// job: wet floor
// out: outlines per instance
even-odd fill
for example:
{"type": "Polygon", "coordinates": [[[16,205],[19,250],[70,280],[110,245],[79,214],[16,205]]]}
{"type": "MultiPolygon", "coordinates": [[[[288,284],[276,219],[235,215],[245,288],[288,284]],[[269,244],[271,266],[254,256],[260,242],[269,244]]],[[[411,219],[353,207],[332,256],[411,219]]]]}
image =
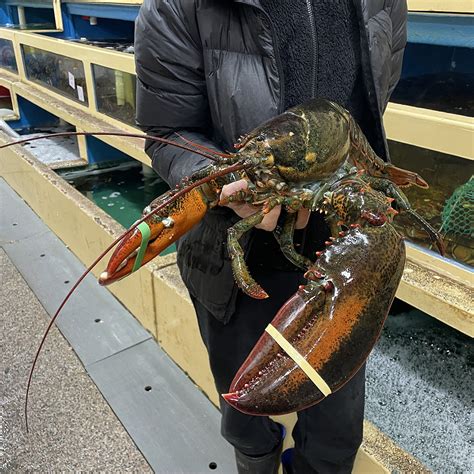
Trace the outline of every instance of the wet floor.
{"type": "MultiPolygon", "coordinates": [[[[59,165],[67,166],[68,162],[76,162],[80,159],[77,138],[74,136],[64,136],[66,137],[45,138],[37,140],[24,144],[24,147],[29,151],[43,163],[50,166],[59,165]]],[[[66,132],[75,132],[74,128],[61,126],[57,127],[49,127],[46,129],[35,129],[33,133],[22,134],[21,139],[38,137],[46,134],[66,132]]]]}
{"type": "Polygon", "coordinates": [[[389,317],[380,340],[369,359],[367,375],[367,398],[366,417],[404,449],[419,459],[435,473],[474,472],[472,452],[473,401],[474,393],[472,382],[474,355],[473,344],[470,338],[421,312],[414,309],[396,316],[389,317]]]}
{"type": "Polygon", "coordinates": [[[0,439],[0,472],[9,473],[40,472],[128,472],[150,473],[151,469],[88,375],[69,345],[54,326],[33,379],[30,401],[30,432],[26,434],[24,422],[24,392],[33,355],[48,319],[48,314],[6,254],[3,247],[9,241],[2,241],[0,248],[0,301],[2,308],[2,324],[0,330],[1,360],[0,390],[1,394],[0,407],[1,430],[0,439]]]}

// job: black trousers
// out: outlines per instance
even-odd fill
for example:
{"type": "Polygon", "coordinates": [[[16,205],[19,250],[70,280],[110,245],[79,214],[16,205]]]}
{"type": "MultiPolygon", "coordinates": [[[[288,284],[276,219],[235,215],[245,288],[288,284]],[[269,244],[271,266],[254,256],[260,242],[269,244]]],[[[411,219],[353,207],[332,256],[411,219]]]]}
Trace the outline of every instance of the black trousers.
{"type": "MultiPolygon", "coordinates": [[[[295,443],[295,472],[314,473],[351,473],[356,453],[362,441],[365,387],[365,365],[344,387],[316,405],[298,413],[298,421],[293,432],[295,443]]],[[[303,280],[301,273],[293,272],[254,273],[253,276],[271,296],[265,300],[255,300],[241,293],[239,295],[235,313],[228,324],[222,324],[193,297],[201,334],[209,354],[210,364],[218,393],[226,393],[235,374],[267,326],[283,303],[294,293],[303,280]]],[[[237,411],[221,399],[222,422],[221,427],[222,436],[238,450],[250,456],[257,456],[269,453],[278,445],[281,436],[278,425],[268,417],[250,416],[237,411]]]]}

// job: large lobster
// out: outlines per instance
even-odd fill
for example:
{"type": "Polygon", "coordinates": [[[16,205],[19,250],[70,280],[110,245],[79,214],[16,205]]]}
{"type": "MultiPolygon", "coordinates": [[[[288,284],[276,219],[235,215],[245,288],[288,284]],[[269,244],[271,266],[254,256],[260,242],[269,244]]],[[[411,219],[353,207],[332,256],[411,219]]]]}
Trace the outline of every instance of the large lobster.
{"type": "MultiPolygon", "coordinates": [[[[307,282],[280,310],[234,378],[225,400],[239,410],[251,414],[283,414],[313,405],[345,384],[364,362],[378,338],[401,277],[405,260],[405,250],[402,238],[390,223],[397,211],[391,205],[395,199],[399,208],[408,212],[421,222],[442,251],[442,244],[435,231],[414,212],[398,186],[429,186],[419,175],[385,163],[375,154],[358,126],[348,112],[338,105],[326,100],[317,99],[291,109],[255,129],[236,146],[238,152],[221,163],[211,165],[189,179],[183,186],[213,174],[232,164],[246,166],[240,172],[214,179],[176,200],[146,221],[151,230],[151,238],[142,262],[149,261],[198,222],[209,208],[224,203],[218,199],[221,187],[231,179],[245,178],[249,180],[248,190],[235,193],[224,201],[242,201],[261,206],[261,210],[237,223],[228,230],[228,247],[235,279],[242,291],[257,299],[269,296],[249,274],[238,239],[246,232],[261,222],[265,214],[280,204],[290,213],[282,227],[275,235],[285,256],[304,271],[307,282]],[[326,214],[334,235],[314,263],[297,253],[292,243],[297,211],[303,208],[326,214]]],[[[99,282],[108,284],[129,274],[136,265],[136,252],[143,240],[139,229],[119,244],[99,282]]],[[[150,203],[149,211],[170,199],[176,189],[150,203]]]]}
{"type": "MultiPolygon", "coordinates": [[[[429,185],[417,174],[386,163],[376,155],[351,115],[339,105],[323,99],[315,99],[307,103],[293,108],[259,126],[237,144],[235,153],[218,153],[186,141],[178,142],[157,138],[153,139],[202,154],[214,162],[155,200],[144,211],[144,216],[121,237],[106,269],[99,278],[99,284],[106,285],[125,277],[158,255],[200,221],[210,208],[232,202],[246,202],[260,207],[254,214],[240,221],[228,230],[228,249],[236,282],[243,292],[255,298],[266,298],[268,293],[251,277],[238,238],[262,221],[266,213],[280,204],[287,212],[286,221],[274,233],[285,256],[304,271],[307,281],[281,308],[236,375],[224,399],[238,410],[254,415],[283,414],[314,405],[344,385],[365,361],[379,336],[402,275],[405,259],[403,238],[390,223],[399,211],[406,212],[422,225],[443,254],[443,243],[437,232],[412,209],[399,187],[414,185],[425,188],[429,185]],[[312,261],[299,254],[292,243],[297,213],[301,209],[324,213],[334,236],[326,242],[327,248],[312,261]],[[220,200],[220,191],[224,185],[239,179],[248,180],[248,188],[220,200]]],[[[102,255],[89,267],[88,271],[98,262],[102,255]]],[[[52,320],[51,325],[69,295],[52,320]]]]}

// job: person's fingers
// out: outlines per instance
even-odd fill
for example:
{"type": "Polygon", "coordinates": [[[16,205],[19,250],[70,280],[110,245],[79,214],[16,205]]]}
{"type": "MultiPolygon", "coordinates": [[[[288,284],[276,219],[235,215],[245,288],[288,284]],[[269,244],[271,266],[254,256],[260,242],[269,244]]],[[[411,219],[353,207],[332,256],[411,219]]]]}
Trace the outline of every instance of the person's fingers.
{"type": "Polygon", "coordinates": [[[236,181],[223,186],[219,198],[222,202],[223,198],[224,198],[229,196],[239,191],[240,191],[244,190],[248,188],[248,181],[244,179],[243,179],[236,181]]]}
{"type": "Polygon", "coordinates": [[[298,229],[302,229],[306,227],[308,223],[310,217],[311,211],[307,209],[300,209],[298,212],[297,219],[295,224],[295,228],[298,229]]]}
{"type": "MultiPolygon", "coordinates": [[[[267,213],[261,223],[255,227],[268,231],[273,231],[276,227],[281,210],[281,206],[277,206],[267,213]]],[[[256,213],[260,208],[246,203],[234,202],[229,202],[224,205],[232,209],[239,217],[244,218],[256,213]]],[[[248,180],[242,179],[223,186],[219,199],[222,201],[227,197],[237,192],[248,188],[248,180]]]]}
{"type": "Polygon", "coordinates": [[[228,207],[234,211],[239,217],[244,218],[254,214],[260,210],[260,207],[253,206],[245,203],[234,203],[230,202],[225,206],[228,207]]]}
{"type": "Polygon", "coordinates": [[[273,231],[276,227],[281,211],[281,206],[279,205],[274,208],[267,213],[264,218],[262,222],[256,226],[256,228],[268,231],[273,231]]]}

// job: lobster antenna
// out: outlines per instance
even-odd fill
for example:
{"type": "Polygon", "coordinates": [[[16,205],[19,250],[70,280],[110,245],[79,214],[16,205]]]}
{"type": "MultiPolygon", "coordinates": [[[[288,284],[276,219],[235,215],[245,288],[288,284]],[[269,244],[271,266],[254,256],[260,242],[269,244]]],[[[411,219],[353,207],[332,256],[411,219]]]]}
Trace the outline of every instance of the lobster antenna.
{"type": "MultiPolygon", "coordinates": [[[[228,158],[232,158],[233,155],[216,152],[210,149],[206,149],[207,153],[204,152],[190,146],[181,144],[164,138],[143,134],[139,134],[120,132],[61,132],[57,133],[52,133],[26,139],[19,140],[2,145],[0,145],[0,149],[15,145],[21,144],[46,138],[50,138],[72,136],[118,136],[132,138],[146,139],[157,142],[177,147],[200,155],[213,161],[220,161],[218,157],[226,159],[228,158]]],[[[198,144],[192,144],[195,146],[198,144]]]]}
{"type": "Polygon", "coordinates": [[[215,172],[208,176],[204,177],[176,192],[161,204],[135,222],[132,226],[113,241],[96,259],[83,273],[75,283],[62,302],[51,319],[43,335],[39,346],[36,352],[29,374],[26,391],[24,407],[26,430],[29,434],[28,415],[28,406],[29,394],[33,373],[37,363],[39,356],[49,332],[64,306],[78,286],[91,271],[113,247],[130,233],[140,224],[154,214],[175,201],[177,199],[191,190],[216,178],[232,172],[242,170],[248,166],[246,163],[238,162],[230,166],[215,172]]]}
{"type": "Polygon", "coordinates": [[[224,158],[230,158],[234,155],[228,153],[224,153],[218,152],[210,148],[200,144],[193,142],[177,132],[174,132],[175,135],[191,146],[204,151],[212,154],[212,153],[224,158]]]}

